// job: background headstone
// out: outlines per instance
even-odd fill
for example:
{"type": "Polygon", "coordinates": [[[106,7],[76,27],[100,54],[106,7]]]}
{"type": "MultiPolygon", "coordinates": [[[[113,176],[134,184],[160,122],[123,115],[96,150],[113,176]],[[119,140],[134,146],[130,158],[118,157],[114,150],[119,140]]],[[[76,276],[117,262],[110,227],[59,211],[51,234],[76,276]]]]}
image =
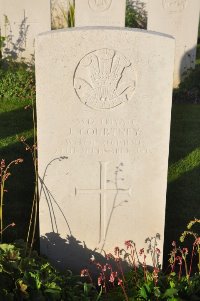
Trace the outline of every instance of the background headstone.
{"type": "Polygon", "coordinates": [[[75,23],[76,27],[87,26],[110,26],[125,27],[125,16],[126,4],[126,0],[75,0],[75,23]]]}
{"type": "Polygon", "coordinates": [[[178,86],[184,73],[189,69],[195,67],[196,50],[197,42],[198,29],[200,6],[200,1],[198,0],[148,0],[147,4],[148,16],[148,21],[147,26],[148,30],[152,30],[169,34],[175,37],[176,43],[175,56],[174,79],[174,87],[178,86]]]}
{"type": "Polygon", "coordinates": [[[66,267],[79,271],[80,266],[88,263],[93,250],[112,252],[116,245],[123,246],[125,240],[132,239],[136,242],[137,249],[144,247],[144,238],[155,236],[157,232],[162,236],[157,246],[162,250],[164,231],[165,209],[171,105],[174,53],[174,39],[164,35],[138,30],[107,28],[98,29],[90,28],[63,30],[39,35],[36,45],[37,114],[38,127],[38,152],[40,183],[40,221],[41,251],[56,262],[62,268],[66,267]]]}
{"type": "Polygon", "coordinates": [[[23,59],[30,61],[33,59],[34,51],[34,41],[37,34],[47,31],[51,30],[50,0],[33,0],[35,1],[27,0],[0,0],[0,18],[1,36],[6,38],[5,42],[5,46],[3,50],[3,56],[10,56],[14,59],[20,60],[23,59]]]}

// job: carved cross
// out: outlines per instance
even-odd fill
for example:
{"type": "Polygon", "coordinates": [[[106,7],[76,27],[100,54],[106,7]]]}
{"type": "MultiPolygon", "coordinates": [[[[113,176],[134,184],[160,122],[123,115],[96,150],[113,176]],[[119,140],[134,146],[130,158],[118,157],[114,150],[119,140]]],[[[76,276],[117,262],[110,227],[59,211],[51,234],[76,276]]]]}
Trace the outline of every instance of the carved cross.
{"type": "Polygon", "coordinates": [[[78,196],[78,194],[98,194],[99,196],[99,243],[103,241],[105,241],[106,234],[108,222],[106,219],[106,214],[107,192],[112,192],[129,195],[131,194],[131,188],[123,189],[125,188],[107,188],[107,167],[109,163],[110,162],[99,162],[100,168],[100,179],[99,188],[91,188],[82,189],[75,187],[75,195],[78,196]]]}

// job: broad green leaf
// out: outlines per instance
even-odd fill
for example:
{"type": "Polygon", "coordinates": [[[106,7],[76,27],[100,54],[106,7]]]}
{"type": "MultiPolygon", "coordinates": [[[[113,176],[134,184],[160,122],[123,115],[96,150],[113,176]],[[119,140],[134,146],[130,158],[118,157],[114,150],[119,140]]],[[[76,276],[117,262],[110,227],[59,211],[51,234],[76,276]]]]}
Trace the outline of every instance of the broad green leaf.
{"type": "Polygon", "coordinates": [[[147,299],[147,295],[145,287],[141,287],[140,290],[140,296],[144,298],[146,300],[147,299]]]}
{"type": "Polygon", "coordinates": [[[173,297],[178,294],[178,290],[174,288],[170,288],[166,290],[163,296],[163,298],[172,297],[173,297]]]}

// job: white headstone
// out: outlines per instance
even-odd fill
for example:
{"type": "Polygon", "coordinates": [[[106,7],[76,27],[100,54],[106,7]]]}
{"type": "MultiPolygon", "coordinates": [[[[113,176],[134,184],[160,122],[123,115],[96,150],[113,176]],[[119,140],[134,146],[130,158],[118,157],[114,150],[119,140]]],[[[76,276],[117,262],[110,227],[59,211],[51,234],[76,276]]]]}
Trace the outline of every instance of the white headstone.
{"type": "Polygon", "coordinates": [[[198,29],[199,20],[200,4],[200,0],[148,0],[148,4],[147,8],[148,12],[148,30],[152,30],[172,35],[176,41],[175,56],[174,79],[174,87],[178,86],[180,82],[182,77],[187,70],[195,67],[196,52],[198,29]]]}
{"type": "Polygon", "coordinates": [[[125,27],[125,18],[126,0],[75,0],[75,23],[76,27],[87,26],[110,26],[125,27]]]}
{"type": "Polygon", "coordinates": [[[38,130],[39,173],[41,182],[40,193],[40,228],[42,252],[64,267],[73,268],[88,263],[92,250],[112,252],[117,244],[122,246],[125,240],[132,239],[136,242],[138,250],[143,247],[145,238],[160,233],[161,239],[158,246],[161,250],[164,237],[165,208],[169,141],[173,71],[174,51],[174,39],[165,35],[139,30],[88,27],[88,28],[65,30],[39,35],[36,46],[37,113],[38,130]]]}
{"type": "Polygon", "coordinates": [[[11,56],[15,59],[19,60],[24,59],[27,61],[32,61],[34,54],[34,41],[37,34],[47,31],[51,30],[50,0],[33,0],[35,1],[27,0],[0,0],[0,18],[1,36],[6,38],[5,42],[5,46],[3,50],[3,56],[11,56]]]}

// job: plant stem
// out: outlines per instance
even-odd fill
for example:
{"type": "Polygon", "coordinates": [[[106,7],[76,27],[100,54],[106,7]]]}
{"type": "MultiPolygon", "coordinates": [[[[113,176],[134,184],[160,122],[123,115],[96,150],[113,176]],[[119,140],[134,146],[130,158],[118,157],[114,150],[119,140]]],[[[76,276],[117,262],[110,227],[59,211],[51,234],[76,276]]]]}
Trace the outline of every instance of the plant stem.
{"type": "Polygon", "coordinates": [[[123,284],[120,285],[123,291],[124,297],[125,295],[125,300],[128,301],[129,301],[128,298],[125,288],[123,284]]]}

